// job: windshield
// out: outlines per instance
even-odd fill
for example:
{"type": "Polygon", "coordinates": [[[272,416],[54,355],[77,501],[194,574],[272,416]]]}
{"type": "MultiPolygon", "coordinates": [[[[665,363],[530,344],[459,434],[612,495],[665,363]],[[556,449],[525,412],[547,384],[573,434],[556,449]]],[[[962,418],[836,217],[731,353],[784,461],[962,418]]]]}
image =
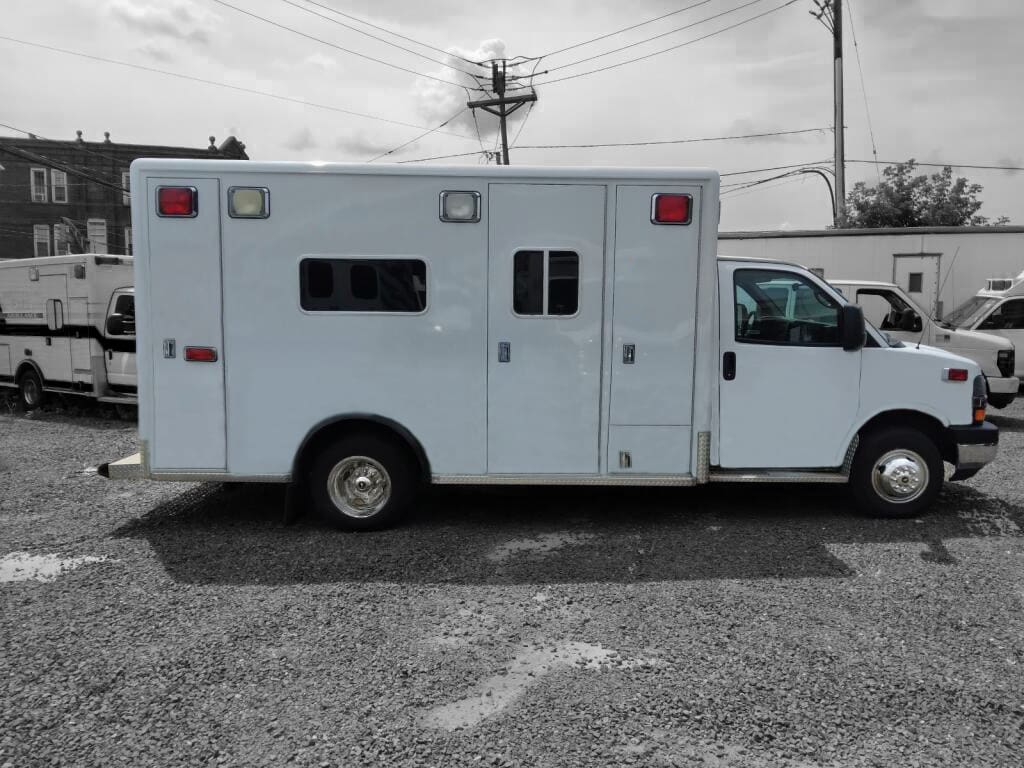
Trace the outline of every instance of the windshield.
{"type": "Polygon", "coordinates": [[[942,319],[942,323],[951,327],[957,327],[970,328],[997,303],[997,299],[978,296],[974,296],[942,319]]]}

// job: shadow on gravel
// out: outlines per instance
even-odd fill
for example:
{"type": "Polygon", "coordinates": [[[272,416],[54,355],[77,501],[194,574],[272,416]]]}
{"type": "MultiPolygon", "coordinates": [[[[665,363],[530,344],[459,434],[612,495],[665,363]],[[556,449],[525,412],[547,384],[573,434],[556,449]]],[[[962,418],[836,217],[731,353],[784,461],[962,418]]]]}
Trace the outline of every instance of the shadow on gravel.
{"type": "Polygon", "coordinates": [[[402,527],[382,532],[355,534],[335,531],[307,518],[290,527],[281,524],[285,490],[280,486],[224,486],[209,483],[189,491],[115,531],[115,536],[147,540],[173,579],[189,583],[264,584],[367,582],[501,584],[825,577],[846,578],[853,571],[829,552],[829,545],[853,543],[918,543],[925,561],[940,565],[956,563],[942,542],[949,539],[1018,534],[1024,525],[1024,509],[986,496],[964,486],[947,485],[933,513],[919,520],[885,521],[859,517],[849,509],[841,486],[722,486],[694,489],[442,489],[432,488],[402,527]]]}

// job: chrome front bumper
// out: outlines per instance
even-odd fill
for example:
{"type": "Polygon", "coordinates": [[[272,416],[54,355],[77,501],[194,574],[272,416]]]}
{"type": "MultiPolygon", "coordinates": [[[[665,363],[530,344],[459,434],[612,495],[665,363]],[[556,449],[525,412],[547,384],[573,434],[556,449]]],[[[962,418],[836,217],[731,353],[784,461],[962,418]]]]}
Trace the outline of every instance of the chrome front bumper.
{"type": "Polygon", "coordinates": [[[994,424],[985,421],[982,425],[966,426],[952,426],[948,428],[957,448],[956,468],[950,480],[960,480],[970,478],[986,465],[995,459],[998,450],[999,430],[994,424]]]}

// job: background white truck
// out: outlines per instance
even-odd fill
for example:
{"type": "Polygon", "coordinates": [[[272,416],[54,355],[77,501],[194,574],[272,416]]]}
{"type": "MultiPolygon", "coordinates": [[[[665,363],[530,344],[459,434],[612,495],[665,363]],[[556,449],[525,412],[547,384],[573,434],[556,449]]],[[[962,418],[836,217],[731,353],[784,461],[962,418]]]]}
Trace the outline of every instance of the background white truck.
{"type": "Polygon", "coordinates": [[[0,261],[0,386],[17,387],[22,406],[31,409],[40,406],[47,392],[83,395],[119,405],[135,405],[137,387],[134,324],[133,257],[83,254],[0,261]]]}
{"type": "MultiPolygon", "coordinates": [[[[974,331],[1006,339],[1016,346],[1024,344],[1024,272],[1014,278],[994,278],[988,280],[986,286],[973,297],[946,316],[945,322],[955,328],[974,331]]],[[[1024,364],[1017,360],[1015,375],[1024,378],[1024,364]]]]}
{"type": "Polygon", "coordinates": [[[999,430],[985,421],[985,384],[977,364],[934,348],[894,347],[827,283],[795,264],[716,257],[719,178],[712,170],[423,167],[140,159],[131,164],[139,364],[140,454],[100,466],[106,477],[294,483],[328,521],[346,528],[373,528],[392,522],[423,484],[688,485],[710,482],[789,481],[848,483],[863,510],[885,516],[915,515],[934,499],[943,483],[943,459],[956,467],[954,478],[969,477],[995,456],[999,430]],[[773,298],[777,285],[806,285],[807,301],[781,304],[773,298]]]}
{"type": "MultiPolygon", "coordinates": [[[[1012,403],[1018,393],[1020,381],[1015,372],[1015,344],[1005,338],[954,327],[949,320],[935,320],[904,291],[894,283],[847,279],[829,279],[830,283],[842,292],[846,297],[864,308],[866,320],[892,338],[911,344],[920,343],[941,348],[975,361],[986,378],[989,404],[1002,409],[1012,403]]],[[[1023,323],[1020,341],[1024,341],[1023,323]]]]}

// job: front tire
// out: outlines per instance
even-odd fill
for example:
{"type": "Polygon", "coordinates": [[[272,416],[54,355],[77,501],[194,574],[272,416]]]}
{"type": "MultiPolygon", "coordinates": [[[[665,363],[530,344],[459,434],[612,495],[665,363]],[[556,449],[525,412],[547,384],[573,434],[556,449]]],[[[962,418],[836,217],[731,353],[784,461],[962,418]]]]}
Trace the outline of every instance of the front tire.
{"type": "Polygon", "coordinates": [[[380,435],[363,433],[342,437],[321,451],[312,464],[310,475],[310,491],[313,503],[322,519],[332,526],[346,530],[376,530],[393,525],[407,509],[414,498],[418,486],[415,462],[408,450],[394,441],[380,435]]]}
{"type": "Polygon", "coordinates": [[[33,368],[24,372],[19,380],[19,403],[22,408],[27,411],[38,409],[44,403],[44,393],[42,380],[33,368]]]}
{"type": "Polygon", "coordinates": [[[880,430],[866,436],[859,445],[851,470],[849,482],[858,507],[864,514],[884,518],[901,518],[912,517],[922,513],[932,504],[940,492],[944,479],[942,458],[936,445],[927,435],[916,429],[899,427],[880,430]]]}

